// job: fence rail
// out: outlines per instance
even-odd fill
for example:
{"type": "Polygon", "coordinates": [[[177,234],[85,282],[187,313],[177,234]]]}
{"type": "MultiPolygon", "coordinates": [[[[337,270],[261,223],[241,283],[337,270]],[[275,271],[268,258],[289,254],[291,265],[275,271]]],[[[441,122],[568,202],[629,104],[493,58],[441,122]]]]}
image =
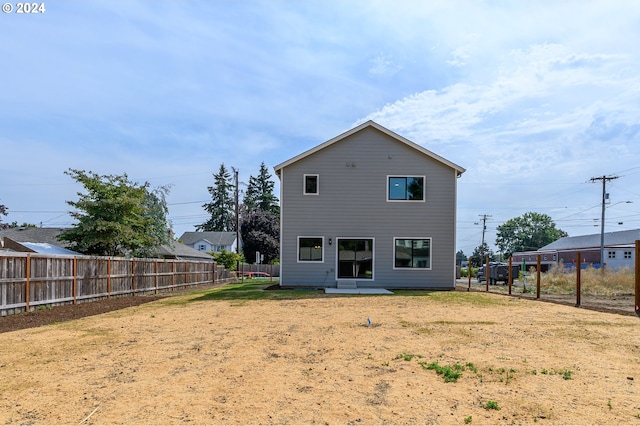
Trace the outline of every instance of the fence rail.
{"type": "Polygon", "coordinates": [[[171,259],[136,259],[109,257],[83,256],[56,256],[28,253],[1,253],[0,258],[0,316],[4,316],[32,310],[45,305],[73,304],[118,296],[134,296],[140,294],[155,294],[195,285],[210,284],[231,279],[230,273],[213,262],[175,260],[171,259]]]}
{"type": "MultiPolygon", "coordinates": [[[[569,300],[568,296],[574,299],[576,307],[586,306],[583,301],[583,294],[584,290],[582,276],[585,264],[581,262],[581,254],[579,250],[576,254],[575,265],[572,269],[575,279],[575,286],[566,294],[558,293],[541,296],[541,255],[537,254],[537,264],[529,266],[534,272],[523,271],[524,280],[522,284],[522,292],[525,293],[527,288],[535,290],[535,298],[559,301],[565,301],[569,300]],[[527,285],[527,276],[530,280],[527,285]]],[[[633,290],[627,294],[608,299],[594,294],[590,295],[588,304],[592,307],[602,310],[633,312],[640,317],[640,240],[635,240],[635,257],[633,273],[633,290]],[[614,304],[614,299],[620,302],[614,304]]],[[[508,295],[512,295],[512,289],[517,277],[517,272],[513,274],[514,268],[510,257],[507,269],[508,275],[506,282],[508,295]]],[[[490,278],[489,257],[480,261],[485,261],[485,292],[491,291],[503,294],[503,291],[490,290],[490,278]]],[[[471,277],[470,268],[468,268],[466,279],[468,283],[467,290],[471,290],[471,277]]],[[[606,269],[599,269],[604,281],[606,269]]]]}

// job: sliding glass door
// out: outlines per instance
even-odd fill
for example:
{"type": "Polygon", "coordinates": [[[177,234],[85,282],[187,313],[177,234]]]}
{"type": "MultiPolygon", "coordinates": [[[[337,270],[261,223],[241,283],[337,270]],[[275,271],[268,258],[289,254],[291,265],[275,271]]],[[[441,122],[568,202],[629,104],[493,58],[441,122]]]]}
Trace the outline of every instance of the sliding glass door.
{"type": "Polygon", "coordinates": [[[373,279],[373,256],[374,252],[373,239],[357,239],[337,238],[338,252],[338,279],[373,279]]]}

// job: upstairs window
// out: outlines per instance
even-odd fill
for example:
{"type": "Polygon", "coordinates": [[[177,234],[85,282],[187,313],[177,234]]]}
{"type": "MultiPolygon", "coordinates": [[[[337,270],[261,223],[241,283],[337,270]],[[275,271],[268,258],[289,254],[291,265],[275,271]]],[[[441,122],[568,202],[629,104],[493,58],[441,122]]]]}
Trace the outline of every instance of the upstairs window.
{"type": "Polygon", "coordinates": [[[317,195],[319,192],[319,175],[315,175],[305,174],[304,177],[304,195],[317,195]]]}
{"type": "Polygon", "coordinates": [[[387,197],[388,201],[425,201],[424,192],[424,188],[425,176],[388,176],[388,188],[387,197]]]}

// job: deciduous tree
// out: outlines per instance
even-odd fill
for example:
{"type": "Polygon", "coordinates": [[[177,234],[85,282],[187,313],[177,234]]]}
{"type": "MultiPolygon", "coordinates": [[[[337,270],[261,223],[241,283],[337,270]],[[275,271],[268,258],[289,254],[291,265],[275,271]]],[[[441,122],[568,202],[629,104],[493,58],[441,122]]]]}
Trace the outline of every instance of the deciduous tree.
{"type": "Polygon", "coordinates": [[[496,244],[506,256],[515,252],[536,250],[559,239],[568,235],[565,231],[558,229],[550,216],[544,214],[533,212],[528,212],[521,216],[509,220],[502,225],[497,227],[497,233],[496,244]]]}
{"type": "Polygon", "coordinates": [[[77,222],[72,228],[60,234],[59,239],[70,242],[70,248],[84,254],[116,256],[145,256],[153,254],[160,245],[168,241],[169,235],[166,218],[166,205],[164,198],[167,188],[154,192],[149,190],[148,182],[142,185],[129,181],[127,175],[100,175],[82,170],[70,169],[65,173],[84,186],[86,193],[78,192],[79,200],[66,202],[76,210],[69,213],[77,222]]]}
{"type": "Polygon", "coordinates": [[[9,225],[7,224],[3,224],[2,222],[2,218],[1,216],[5,216],[8,214],[8,210],[6,206],[2,204],[0,204],[0,230],[1,229],[7,228],[9,225]]]}
{"type": "Polygon", "coordinates": [[[247,261],[251,263],[260,263],[260,259],[256,259],[256,252],[260,252],[264,257],[263,263],[269,263],[279,257],[279,240],[280,236],[279,225],[279,220],[277,216],[271,212],[260,210],[256,210],[248,213],[243,218],[241,229],[241,234],[244,254],[247,261]]]}

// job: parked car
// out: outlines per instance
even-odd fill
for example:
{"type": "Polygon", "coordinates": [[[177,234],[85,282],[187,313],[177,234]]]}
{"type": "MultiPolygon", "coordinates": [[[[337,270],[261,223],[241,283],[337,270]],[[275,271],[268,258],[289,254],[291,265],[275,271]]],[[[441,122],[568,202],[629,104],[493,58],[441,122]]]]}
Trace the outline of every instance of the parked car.
{"type": "Polygon", "coordinates": [[[269,278],[270,276],[271,275],[265,272],[244,272],[244,277],[248,279],[257,278],[269,278]]]}
{"type": "MultiPolygon", "coordinates": [[[[509,271],[509,267],[507,263],[495,262],[490,262],[489,267],[489,284],[494,285],[501,281],[504,285],[508,284],[509,271]]],[[[486,265],[481,266],[477,273],[477,279],[479,283],[486,281],[486,276],[485,269],[486,265]]],[[[514,279],[518,277],[519,266],[513,264],[512,269],[512,276],[514,279]]]]}
{"type": "MultiPolygon", "coordinates": [[[[486,277],[485,270],[486,264],[483,264],[478,270],[476,275],[477,279],[477,282],[480,283],[484,281],[486,281],[486,277]]],[[[489,268],[496,265],[500,265],[500,262],[490,262],[489,264],[489,268]]],[[[490,283],[492,283],[491,280],[490,283]]]]}
{"type": "Polygon", "coordinates": [[[479,283],[483,283],[481,282],[485,281],[485,275],[484,270],[485,268],[483,264],[478,270],[476,274],[478,284],[479,283]]]}

